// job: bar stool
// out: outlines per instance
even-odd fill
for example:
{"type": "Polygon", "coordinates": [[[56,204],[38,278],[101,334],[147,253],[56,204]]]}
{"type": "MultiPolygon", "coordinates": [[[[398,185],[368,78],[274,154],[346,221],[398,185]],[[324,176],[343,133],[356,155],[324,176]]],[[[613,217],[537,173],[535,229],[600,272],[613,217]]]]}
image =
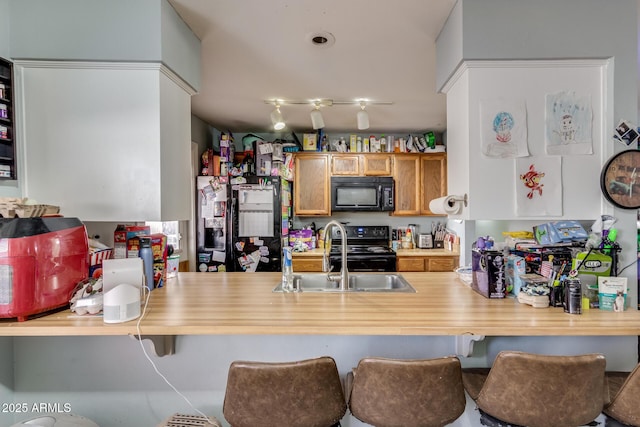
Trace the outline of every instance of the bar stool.
{"type": "Polygon", "coordinates": [[[638,364],[631,373],[625,372],[606,372],[605,376],[607,380],[608,389],[611,400],[605,404],[603,411],[607,416],[627,425],[640,427],[640,406],[638,403],[638,397],[640,394],[640,364],[638,364]]]}
{"type": "Polygon", "coordinates": [[[454,421],[464,412],[466,402],[462,381],[460,360],[456,357],[445,357],[436,359],[406,360],[379,358],[365,358],[360,360],[354,372],[349,374],[347,378],[349,398],[349,405],[352,415],[366,423],[379,427],[435,427],[444,426],[454,421]]]}
{"type": "Polygon", "coordinates": [[[230,365],[223,407],[223,415],[232,427],[283,427],[287,426],[328,427],[339,423],[346,412],[346,403],[335,360],[327,356],[318,358],[292,362],[272,363],[245,361],[235,361],[230,365]]]}
{"type": "Polygon", "coordinates": [[[465,389],[481,411],[504,422],[531,427],[579,426],[591,422],[602,412],[605,401],[605,357],[600,354],[589,354],[573,356],[562,356],[542,355],[512,351],[503,351],[498,354],[491,368],[463,368],[463,380],[465,389]]]}

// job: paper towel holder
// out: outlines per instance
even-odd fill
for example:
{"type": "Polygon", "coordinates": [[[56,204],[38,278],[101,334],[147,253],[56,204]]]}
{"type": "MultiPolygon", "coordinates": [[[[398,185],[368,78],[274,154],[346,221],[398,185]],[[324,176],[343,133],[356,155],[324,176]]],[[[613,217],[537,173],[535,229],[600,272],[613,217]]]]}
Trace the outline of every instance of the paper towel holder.
{"type": "Polygon", "coordinates": [[[451,197],[450,201],[453,201],[457,203],[462,202],[463,202],[464,207],[467,207],[468,201],[467,195],[466,192],[463,196],[453,195],[449,197],[451,197]]]}
{"type": "Polygon", "coordinates": [[[459,214],[461,211],[463,206],[467,208],[467,195],[466,193],[463,195],[452,195],[446,196],[446,203],[451,209],[455,209],[455,211],[449,214],[459,214]]]}

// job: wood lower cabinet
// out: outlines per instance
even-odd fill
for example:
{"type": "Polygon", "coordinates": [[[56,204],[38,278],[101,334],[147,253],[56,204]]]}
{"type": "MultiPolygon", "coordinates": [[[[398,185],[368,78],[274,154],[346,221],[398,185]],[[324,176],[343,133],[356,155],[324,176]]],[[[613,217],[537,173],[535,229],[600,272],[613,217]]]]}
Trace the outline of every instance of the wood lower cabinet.
{"type": "Polygon", "coordinates": [[[307,154],[303,153],[295,155],[294,198],[293,202],[295,214],[303,216],[327,216],[331,215],[330,192],[329,156],[325,154],[307,154]]]}
{"type": "Polygon", "coordinates": [[[312,256],[296,257],[294,256],[292,259],[292,266],[294,272],[322,272],[322,264],[323,266],[322,256],[314,257],[316,256],[310,257],[312,256]]]}
{"type": "Polygon", "coordinates": [[[415,256],[417,257],[409,256],[403,257],[399,256],[396,261],[397,271],[400,272],[445,272],[452,271],[459,265],[459,256],[415,256]]]}

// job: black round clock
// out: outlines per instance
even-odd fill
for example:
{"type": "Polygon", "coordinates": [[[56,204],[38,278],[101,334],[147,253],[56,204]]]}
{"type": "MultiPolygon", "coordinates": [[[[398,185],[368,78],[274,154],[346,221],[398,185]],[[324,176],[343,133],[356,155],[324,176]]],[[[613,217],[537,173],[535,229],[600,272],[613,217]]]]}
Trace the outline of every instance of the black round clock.
{"type": "Polygon", "coordinates": [[[600,180],[601,189],[606,199],[617,207],[624,209],[636,209],[640,208],[640,150],[627,150],[616,154],[609,159],[602,170],[600,180]]]}

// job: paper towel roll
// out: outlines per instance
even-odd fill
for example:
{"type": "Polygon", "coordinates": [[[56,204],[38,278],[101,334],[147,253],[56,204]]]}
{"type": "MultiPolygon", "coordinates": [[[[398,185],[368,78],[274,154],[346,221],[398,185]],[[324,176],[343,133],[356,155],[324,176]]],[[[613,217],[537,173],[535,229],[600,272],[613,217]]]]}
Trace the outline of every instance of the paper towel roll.
{"type": "Polygon", "coordinates": [[[458,213],[461,202],[456,202],[454,196],[448,195],[450,196],[441,197],[430,201],[429,206],[430,211],[435,214],[442,214],[446,215],[458,213]]]}

